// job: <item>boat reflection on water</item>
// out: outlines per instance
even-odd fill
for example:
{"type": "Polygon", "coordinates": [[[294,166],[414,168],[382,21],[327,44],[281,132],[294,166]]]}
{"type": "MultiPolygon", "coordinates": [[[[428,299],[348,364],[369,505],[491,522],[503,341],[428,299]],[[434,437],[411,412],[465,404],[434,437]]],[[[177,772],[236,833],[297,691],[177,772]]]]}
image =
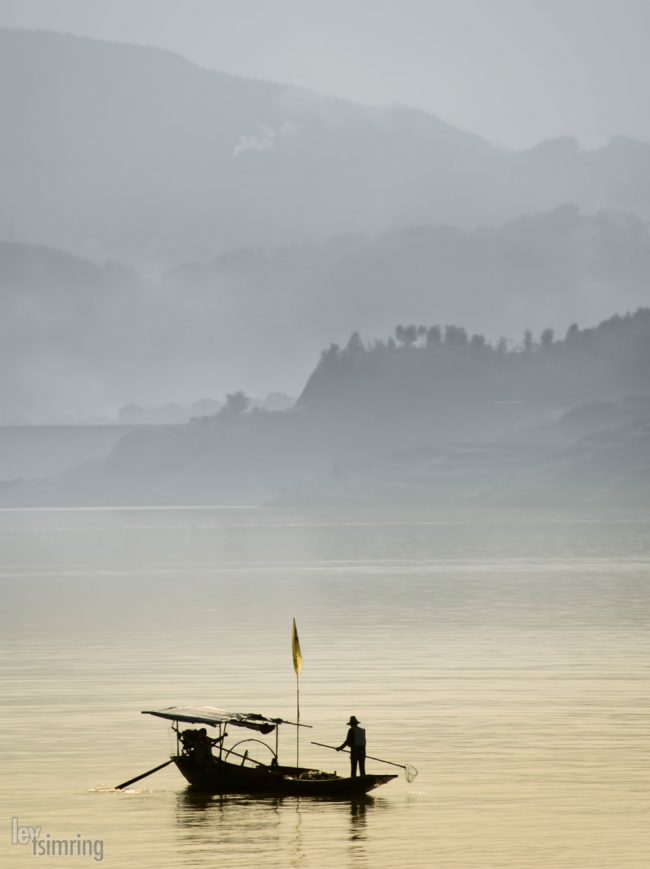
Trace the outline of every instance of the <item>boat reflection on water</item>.
{"type": "Polygon", "coordinates": [[[338,826],[343,815],[349,815],[349,843],[355,858],[363,855],[366,839],[378,815],[391,808],[391,802],[384,798],[366,795],[349,799],[338,799],[326,797],[264,796],[249,797],[229,794],[208,794],[189,787],[178,794],[176,802],[176,825],[182,833],[183,846],[189,848],[199,843],[203,846],[211,840],[223,847],[224,841],[233,845],[238,840],[250,847],[258,845],[261,850],[271,848],[275,839],[286,841],[287,835],[294,837],[294,853],[300,854],[304,823],[308,825],[318,816],[318,823],[326,826],[330,823],[338,826]]]}
{"type": "Polygon", "coordinates": [[[351,798],[343,798],[322,796],[314,797],[263,795],[251,797],[234,794],[210,794],[189,786],[178,794],[177,805],[179,816],[183,813],[189,818],[201,817],[208,813],[226,810],[230,808],[257,806],[270,810],[278,810],[282,808],[294,808],[298,810],[310,805],[327,804],[336,806],[343,810],[349,808],[352,819],[364,819],[368,809],[386,809],[391,805],[387,800],[368,794],[351,798]]]}
{"type": "MultiPolygon", "coordinates": [[[[178,794],[177,807],[179,820],[187,820],[188,824],[192,824],[196,819],[200,819],[201,822],[208,816],[229,810],[233,810],[244,807],[258,806],[267,810],[278,810],[284,802],[291,799],[273,795],[265,796],[258,796],[254,798],[233,794],[210,794],[189,786],[178,794]]],[[[297,803],[298,798],[292,800],[297,803]]]]}

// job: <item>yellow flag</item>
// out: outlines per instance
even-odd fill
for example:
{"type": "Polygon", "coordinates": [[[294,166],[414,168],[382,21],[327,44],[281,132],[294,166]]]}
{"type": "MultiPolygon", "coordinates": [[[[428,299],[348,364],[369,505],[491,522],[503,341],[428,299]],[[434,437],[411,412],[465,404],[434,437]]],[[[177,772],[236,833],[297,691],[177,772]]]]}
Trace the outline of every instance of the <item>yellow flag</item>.
{"type": "Polygon", "coordinates": [[[292,648],[293,664],[295,672],[297,675],[301,672],[302,664],[302,656],[296,624],[294,617],[293,621],[292,638],[292,648]]]}

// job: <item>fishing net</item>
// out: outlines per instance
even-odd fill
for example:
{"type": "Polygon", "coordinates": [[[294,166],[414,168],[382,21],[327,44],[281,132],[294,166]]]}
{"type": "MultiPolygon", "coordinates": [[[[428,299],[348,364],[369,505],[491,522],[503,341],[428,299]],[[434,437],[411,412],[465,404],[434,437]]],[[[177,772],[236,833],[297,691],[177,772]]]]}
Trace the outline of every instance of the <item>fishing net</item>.
{"type": "Polygon", "coordinates": [[[404,766],[404,772],[407,783],[412,783],[418,775],[418,770],[414,767],[408,764],[404,766]]]}

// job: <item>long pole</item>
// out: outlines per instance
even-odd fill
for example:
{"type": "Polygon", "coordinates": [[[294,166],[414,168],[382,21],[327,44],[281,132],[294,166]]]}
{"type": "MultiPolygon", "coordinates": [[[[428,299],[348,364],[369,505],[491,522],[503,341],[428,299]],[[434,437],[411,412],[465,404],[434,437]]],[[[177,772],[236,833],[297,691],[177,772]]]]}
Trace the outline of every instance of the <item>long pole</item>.
{"type": "MultiPolygon", "coordinates": [[[[406,767],[406,765],[371,756],[370,755],[366,755],[367,758],[383,763],[404,768],[406,767]]],[[[340,750],[338,747],[314,741],[311,741],[311,744],[337,751],[340,750]]],[[[345,753],[349,753],[347,748],[342,749],[345,753]]]]}
{"type": "Polygon", "coordinates": [[[296,673],[296,698],[297,714],[296,743],[296,767],[299,767],[299,749],[300,727],[300,700],[299,673],[296,673]]]}
{"type": "MultiPolygon", "coordinates": [[[[366,755],[367,758],[383,763],[399,767],[403,769],[413,778],[419,774],[416,768],[409,764],[401,764],[369,755],[366,755]]],[[[313,740],[311,744],[338,751],[338,747],[321,743],[313,740]]],[[[345,749],[342,750],[346,753],[350,753],[345,749]]]]}
{"type": "Polygon", "coordinates": [[[299,767],[300,710],[300,698],[299,677],[302,666],[302,656],[297,629],[294,617],[292,627],[292,654],[294,670],[296,675],[296,697],[297,719],[296,742],[296,767],[299,767]]]}

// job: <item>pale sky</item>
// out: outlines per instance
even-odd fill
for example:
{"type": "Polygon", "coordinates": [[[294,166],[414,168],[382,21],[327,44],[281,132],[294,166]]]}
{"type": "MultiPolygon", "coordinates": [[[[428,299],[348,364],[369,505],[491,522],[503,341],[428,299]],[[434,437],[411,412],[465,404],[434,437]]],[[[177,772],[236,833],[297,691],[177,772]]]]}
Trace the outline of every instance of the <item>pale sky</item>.
{"type": "Polygon", "coordinates": [[[318,92],[372,104],[400,103],[428,110],[449,122],[506,146],[525,147],[555,136],[572,134],[587,148],[604,144],[611,135],[622,134],[650,140],[650,49],[650,0],[0,0],[0,26],[57,30],[106,39],[168,48],[201,65],[236,74],[304,86],[318,92]]]}

